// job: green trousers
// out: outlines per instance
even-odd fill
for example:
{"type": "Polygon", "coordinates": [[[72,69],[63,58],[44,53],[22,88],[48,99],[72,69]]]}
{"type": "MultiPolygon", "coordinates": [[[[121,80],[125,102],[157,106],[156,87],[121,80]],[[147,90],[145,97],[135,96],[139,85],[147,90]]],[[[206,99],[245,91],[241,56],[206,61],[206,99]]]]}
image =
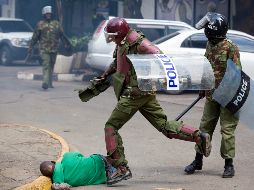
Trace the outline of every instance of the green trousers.
{"type": "Polygon", "coordinates": [[[110,131],[108,130],[114,131],[110,135],[114,136],[112,141],[107,143],[107,132],[106,137],[107,153],[109,157],[112,157],[112,165],[116,167],[120,165],[127,165],[127,161],[125,157],[123,143],[122,139],[118,131],[127,121],[131,119],[134,114],[138,111],[160,132],[167,136],[170,134],[177,134],[181,133],[179,129],[183,126],[183,122],[171,121],[167,121],[167,117],[164,112],[157,100],[155,95],[147,95],[137,98],[133,99],[124,97],[121,97],[111,115],[105,125],[105,131],[110,131]],[[111,156],[117,152],[117,156],[111,156]],[[115,142],[116,146],[113,145],[115,142]],[[117,157],[117,159],[114,158],[117,157]]]}
{"type": "MultiPolygon", "coordinates": [[[[217,124],[219,119],[220,119],[220,123],[221,129],[220,131],[222,136],[220,149],[221,157],[224,159],[234,158],[235,156],[235,135],[234,133],[237,125],[239,121],[239,119],[234,116],[228,109],[222,107],[221,105],[214,101],[208,100],[206,100],[204,108],[203,114],[200,125],[200,131],[205,132],[207,132],[210,136],[212,141],[212,136],[217,124]]],[[[201,152],[198,147],[199,146],[195,146],[196,151],[200,153],[202,153],[201,152]]]]}
{"type": "Polygon", "coordinates": [[[45,83],[50,87],[52,87],[53,73],[55,63],[56,59],[57,53],[46,53],[42,52],[41,55],[42,61],[43,61],[42,65],[43,75],[43,83],[45,83]]]}

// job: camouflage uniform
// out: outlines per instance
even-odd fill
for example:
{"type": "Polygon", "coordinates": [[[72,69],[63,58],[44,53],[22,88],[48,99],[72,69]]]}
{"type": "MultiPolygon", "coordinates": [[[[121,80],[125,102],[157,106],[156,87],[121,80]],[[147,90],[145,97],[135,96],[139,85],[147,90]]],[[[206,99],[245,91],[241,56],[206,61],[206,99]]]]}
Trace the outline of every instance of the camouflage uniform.
{"type": "MultiPolygon", "coordinates": [[[[223,159],[229,159],[234,158],[235,154],[235,137],[234,132],[238,123],[239,119],[234,116],[231,112],[213,100],[212,99],[212,94],[214,90],[206,91],[206,100],[204,108],[203,114],[200,125],[200,129],[202,132],[206,132],[210,135],[211,139],[216,126],[220,117],[221,133],[222,137],[221,142],[221,146],[220,151],[223,159]]],[[[241,69],[240,56],[239,51],[237,46],[233,42],[228,39],[224,39],[215,45],[208,41],[205,55],[210,62],[214,73],[215,79],[215,88],[218,87],[225,73],[227,65],[227,60],[232,59],[235,64],[241,69]]],[[[195,148],[197,152],[201,153],[197,145],[195,148]]]]}
{"type": "Polygon", "coordinates": [[[167,138],[175,138],[188,141],[199,142],[198,138],[199,131],[189,126],[187,127],[182,122],[172,121],[167,121],[167,117],[156,99],[155,92],[141,92],[138,87],[137,77],[133,66],[129,59],[127,59],[126,54],[145,54],[152,53],[152,50],[156,50],[158,54],[161,51],[147,40],[142,33],[130,30],[127,35],[123,40],[120,45],[117,46],[114,55],[115,60],[111,67],[111,68],[115,68],[116,71],[113,76],[114,89],[118,102],[110,117],[105,125],[105,137],[107,152],[108,156],[112,159],[112,165],[116,167],[123,166],[127,166],[127,161],[125,158],[124,149],[122,139],[118,132],[125,123],[132,118],[133,115],[138,111],[160,132],[162,132],[167,138]],[[124,67],[128,67],[125,74],[117,67],[124,67]],[[131,42],[127,40],[132,35],[136,36],[137,38],[131,42]],[[144,47],[142,50],[143,43],[147,43],[144,47]]]}
{"type": "Polygon", "coordinates": [[[33,34],[30,46],[31,49],[39,40],[40,51],[41,57],[43,61],[43,83],[47,84],[50,87],[52,87],[52,78],[54,66],[56,59],[59,42],[60,39],[64,40],[63,30],[58,21],[54,20],[48,20],[44,19],[46,20],[39,21],[33,34]]]}

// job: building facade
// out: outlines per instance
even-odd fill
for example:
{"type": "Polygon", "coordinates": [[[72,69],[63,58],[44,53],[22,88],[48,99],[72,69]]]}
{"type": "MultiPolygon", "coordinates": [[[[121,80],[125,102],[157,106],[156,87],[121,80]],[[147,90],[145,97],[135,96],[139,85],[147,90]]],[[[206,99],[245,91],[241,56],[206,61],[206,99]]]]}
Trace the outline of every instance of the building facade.
{"type": "Polygon", "coordinates": [[[230,28],[242,31],[254,35],[254,21],[253,23],[254,13],[252,10],[254,7],[254,0],[117,0],[39,0],[0,0],[0,15],[6,17],[14,17],[26,19],[34,28],[38,20],[42,19],[41,10],[44,5],[49,5],[53,6],[54,14],[55,18],[59,19],[59,14],[63,20],[62,24],[68,36],[75,35],[81,35],[85,33],[91,33],[94,31],[100,20],[109,16],[117,16],[129,18],[144,18],[157,19],[178,20],[186,22],[193,26],[194,26],[197,21],[205,15],[207,11],[214,11],[224,14],[228,19],[230,24],[230,28]],[[59,5],[60,5],[61,10],[59,12],[59,5]]]}

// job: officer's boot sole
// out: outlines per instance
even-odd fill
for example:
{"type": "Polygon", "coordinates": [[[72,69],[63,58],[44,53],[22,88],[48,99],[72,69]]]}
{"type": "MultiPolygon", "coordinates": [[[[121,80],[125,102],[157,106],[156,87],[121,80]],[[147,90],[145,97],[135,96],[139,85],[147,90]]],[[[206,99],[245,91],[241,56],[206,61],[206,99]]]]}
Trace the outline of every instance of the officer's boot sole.
{"type": "Polygon", "coordinates": [[[127,180],[132,178],[132,174],[130,170],[126,173],[126,174],[124,178],[124,180],[127,180]]]}
{"type": "Polygon", "coordinates": [[[123,178],[120,177],[116,178],[112,181],[107,181],[107,186],[110,186],[115,184],[125,179],[123,178]]]}
{"type": "Polygon", "coordinates": [[[107,181],[107,186],[110,186],[115,184],[123,180],[127,180],[131,178],[132,178],[132,174],[130,170],[126,172],[127,173],[123,175],[118,177],[111,181],[107,181]]]}

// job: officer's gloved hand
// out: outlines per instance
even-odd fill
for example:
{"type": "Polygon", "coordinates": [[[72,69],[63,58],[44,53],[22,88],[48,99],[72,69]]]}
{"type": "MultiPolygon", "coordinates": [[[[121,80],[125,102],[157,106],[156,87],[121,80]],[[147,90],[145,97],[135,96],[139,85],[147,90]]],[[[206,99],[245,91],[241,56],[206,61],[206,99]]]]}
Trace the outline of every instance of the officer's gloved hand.
{"type": "Polygon", "coordinates": [[[102,76],[99,76],[93,79],[96,81],[99,82],[104,82],[106,80],[106,76],[105,78],[102,74],[102,76]]]}
{"type": "Polygon", "coordinates": [[[97,82],[95,83],[101,83],[105,82],[108,76],[108,74],[107,73],[103,73],[103,74],[99,76],[94,78],[93,80],[97,82]]]}
{"type": "Polygon", "coordinates": [[[200,98],[204,98],[205,96],[205,90],[200,90],[199,92],[199,96],[200,98]]]}

